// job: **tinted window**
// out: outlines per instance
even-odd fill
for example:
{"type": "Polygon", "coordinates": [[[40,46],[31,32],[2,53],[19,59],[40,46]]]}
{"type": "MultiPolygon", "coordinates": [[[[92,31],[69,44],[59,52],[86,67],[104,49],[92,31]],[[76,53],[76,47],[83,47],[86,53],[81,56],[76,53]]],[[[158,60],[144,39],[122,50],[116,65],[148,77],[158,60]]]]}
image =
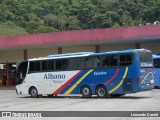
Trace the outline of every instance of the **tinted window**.
{"type": "Polygon", "coordinates": [[[73,70],[79,70],[84,68],[84,59],[82,58],[71,58],[70,61],[70,68],[73,70]]]}
{"type": "Polygon", "coordinates": [[[61,65],[61,60],[56,60],[55,66],[56,64],[56,70],[61,70],[62,66],[61,65]]]}
{"type": "Polygon", "coordinates": [[[118,56],[116,55],[111,55],[109,56],[104,56],[102,59],[102,66],[105,67],[113,67],[118,66],[118,56]]]}
{"type": "Polygon", "coordinates": [[[153,59],[154,64],[154,68],[160,68],[160,59],[153,59]]]}
{"type": "Polygon", "coordinates": [[[30,62],[29,67],[29,71],[32,72],[36,71],[40,71],[40,61],[33,61],[35,62],[30,62]]]}
{"type": "Polygon", "coordinates": [[[118,56],[116,55],[112,55],[114,56],[110,56],[110,66],[118,66],[118,56]]]}
{"type": "Polygon", "coordinates": [[[94,57],[93,60],[93,67],[96,68],[100,68],[100,57],[94,57]]]}
{"type": "Polygon", "coordinates": [[[35,62],[35,71],[40,71],[40,61],[36,61],[38,62],[35,62]]]}
{"type": "Polygon", "coordinates": [[[54,70],[54,61],[53,60],[49,60],[48,63],[48,70],[54,70]]]}
{"type": "Polygon", "coordinates": [[[26,76],[28,65],[28,61],[23,61],[25,62],[20,63],[17,69],[17,74],[16,85],[21,84],[26,76]],[[21,72],[22,74],[22,79],[20,76],[21,72]]]}
{"type": "Polygon", "coordinates": [[[102,65],[104,67],[109,67],[110,59],[110,57],[109,56],[105,56],[104,58],[103,56],[102,65]]]}
{"type": "Polygon", "coordinates": [[[42,70],[45,70],[43,71],[47,70],[47,61],[42,61],[42,70]]]}
{"type": "Polygon", "coordinates": [[[18,67],[17,72],[21,72],[25,74],[27,73],[28,63],[28,61],[26,61],[21,63],[20,63],[18,67]]]}
{"type": "Polygon", "coordinates": [[[65,70],[69,69],[69,65],[68,62],[69,64],[68,59],[58,59],[60,60],[56,60],[56,70],[65,70]]]}
{"type": "Polygon", "coordinates": [[[41,62],[42,66],[42,71],[47,71],[52,70],[53,72],[54,68],[54,60],[45,60],[47,61],[43,61],[41,62]]]}
{"type": "Polygon", "coordinates": [[[29,65],[29,71],[34,71],[34,62],[30,62],[29,65]]]}
{"type": "Polygon", "coordinates": [[[62,65],[62,68],[60,68],[64,70],[69,69],[69,65],[68,62],[69,64],[68,59],[62,59],[62,63],[61,61],[62,65]]]}
{"type": "Polygon", "coordinates": [[[129,65],[133,63],[133,58],[131,54],[128,54],[124,55],[120,55],[120,61],[119,65],[121,66],[125,66],[129,65]]]}
{"type": "Polygon", "coordinates": [[[85,59],[85,68],[87,69],[92,68],[93,62],[92,63],[92,58],[88,57],[86,58],[85,59]]]}

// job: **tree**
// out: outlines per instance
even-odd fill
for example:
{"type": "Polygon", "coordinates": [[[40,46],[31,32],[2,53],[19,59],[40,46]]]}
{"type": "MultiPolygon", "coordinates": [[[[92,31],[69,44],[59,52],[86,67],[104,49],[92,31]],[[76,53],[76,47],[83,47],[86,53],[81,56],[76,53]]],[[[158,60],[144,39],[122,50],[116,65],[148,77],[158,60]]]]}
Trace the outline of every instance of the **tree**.
{"type": "Polygon", "coordinates": [[[38,27],[35,31],[35,33],[44,33],[53,32],[57,32],[58,30],[52,27],[49,27],[41,25],[41,26],[38,27]]]}
{"type": "Polygon", "coordinates": [[[52,14],[47,14],[49,15],[44,16],[44,24],[47,26],[51,27],[52,26],[57,29],[59,28],[59,21],[57,16],[52,14]]]}
{"type": "Polygon", "coordinates": [[[31,22],[26,23],[26,30],[27,32],[32,34],[35,33],[36,29],[39,27],[39,23],[38,23],[34,21],[29,21],[31,22]]]}
{"type": "Polygon", "coordinates": [[[23,28],[30,33],[58,31],[64,31],[80,29],[106,28],[110,27],[131,26],[140,24],[145,23],[152,23],[155,21],[160,21],[160,0],[0,0],[0,24],[5,22],[9,22],[13,23],[17,27],[23,28]]]}

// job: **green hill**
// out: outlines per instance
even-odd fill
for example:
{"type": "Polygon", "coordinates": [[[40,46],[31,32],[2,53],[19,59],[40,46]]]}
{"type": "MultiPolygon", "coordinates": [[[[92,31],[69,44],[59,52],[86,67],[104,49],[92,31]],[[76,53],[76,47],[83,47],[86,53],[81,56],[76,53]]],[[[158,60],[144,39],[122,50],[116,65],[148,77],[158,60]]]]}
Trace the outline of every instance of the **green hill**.
{"type": "Polygon", "coordinates": [[[18,35],[29,34],[24,30],[26,29],[15,26],[8,25],[4,24],[0,24],[0,36],[7,36],[18,35]]]}
{"type": "Polygon", "coordinates": [[[0,25],[6,23],[7,23],[7,26],[2,25],[0,29],[0,35],[13,35],[26,34],[26,32],[30,34],[41,33],[53,32],[58,31],[67,31],[81,29],[109,28],[114,27],[119,27],[136,26],[140,24],[153,23],[156,21],[160,21],[160,0],[0,0],[0,25]]]}

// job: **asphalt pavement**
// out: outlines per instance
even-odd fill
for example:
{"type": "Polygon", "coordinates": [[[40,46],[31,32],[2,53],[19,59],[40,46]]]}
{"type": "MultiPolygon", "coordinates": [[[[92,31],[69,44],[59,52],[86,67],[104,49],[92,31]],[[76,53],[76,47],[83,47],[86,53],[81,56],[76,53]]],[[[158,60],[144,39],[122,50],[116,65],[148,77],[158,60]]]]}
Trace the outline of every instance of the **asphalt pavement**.
{"type": "MultiPolygon", "coordinates": [[[[160,111],[160,89],[156,89],[149,91],[145,91],[137,93],[129,94],[125,94],[127,95],[117,98],[105,98],[101,99],[94,96],[91,98],[87,99],[83,98],[79,95],[73,95],[69,96],[59,95],[57,97],[49,98],[45,96],[38,98],[32,98],[28,95],[19,95],[21,96],[16,95],[16,93],[14,89],[8,90],[4,89],[6,90],[0,90],[0,111],[160,111]]],[[[123,118],[114,118],[117,119],[125,119],[123,118]]],[[[101,117],[100,119],[106,119],[102,117],[101,117]]],[[[64,118],[68,120],[69,118],[64,118]]],[[[146,119],[144,118],[140,118],[140,119],[146,119]]],[[[57,120],[59,119],[61,118],[57,118],[57,120]]],[[[135,119],[137,118],[133,118],[131,119],[135,119]]],[[[69,119],[71,120],[74,118],[69,119]]],[[[129,118],[124,118],[127,119],[129,118]]],[[[151,118],[146,118],[149,119],[151,118]]]]}

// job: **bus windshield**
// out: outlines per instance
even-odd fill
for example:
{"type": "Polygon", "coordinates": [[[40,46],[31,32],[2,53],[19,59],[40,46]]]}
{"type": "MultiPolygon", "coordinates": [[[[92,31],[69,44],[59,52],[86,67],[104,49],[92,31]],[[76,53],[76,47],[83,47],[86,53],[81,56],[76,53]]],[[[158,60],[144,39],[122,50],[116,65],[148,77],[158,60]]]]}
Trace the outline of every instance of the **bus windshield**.
{"type": "Polygon", "coordinates": [[[17,69],[17,79],[16,83],[17,85],[22,83],[24,79],[26,76],[28,65],[28,61],[23,61],[25,62],[20,63],[17,69]]]}

